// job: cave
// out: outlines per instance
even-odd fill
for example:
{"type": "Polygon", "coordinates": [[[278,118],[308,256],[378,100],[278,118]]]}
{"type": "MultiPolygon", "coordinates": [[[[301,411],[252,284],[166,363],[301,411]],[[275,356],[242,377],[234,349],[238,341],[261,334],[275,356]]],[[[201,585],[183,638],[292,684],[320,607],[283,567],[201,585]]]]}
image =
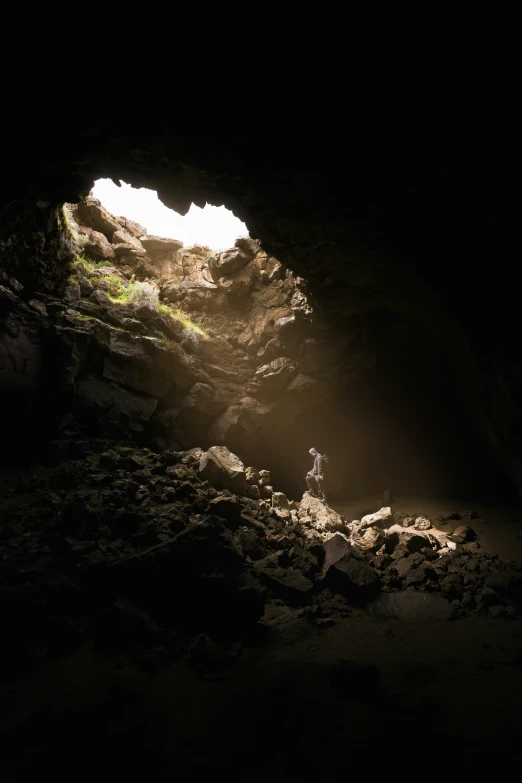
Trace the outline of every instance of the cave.
{"type": "Polygon", "coordinates": [[[0,469],[0,583],[5,639],[0,657],[0,682],[5,698],[0,739],[6,781],[49,771],[91,781],[103,760],[154,778],[200,779],[227,770],[237,779],[316,780],[367,768],[389,774],[401,749],[417,770],[514,772],[522,758],[516,745],[522,677],[521,384],[516,286],[503,272],[513,255],[506,153],[490,147],[456,149],[426,143],[349,147],[341,137],[326,145],[307,137],[180,136],[152,120],[143,133],[126,133],[109,122],[88,122],[66,139],[51,122],[31,143],[11,127],[7,143],[13,163],[3,177],[0,234],[0,384],[3,418],[0,469]],[[227,207],[249,231],[223,250],[156,236],[127,216],[111,214],[91,191],[101,177],[156,191],[162,203],[183,216],[193,205],[227,207]],[[324,500],[307,490],[311,446],[327,456],[324,500]]]}

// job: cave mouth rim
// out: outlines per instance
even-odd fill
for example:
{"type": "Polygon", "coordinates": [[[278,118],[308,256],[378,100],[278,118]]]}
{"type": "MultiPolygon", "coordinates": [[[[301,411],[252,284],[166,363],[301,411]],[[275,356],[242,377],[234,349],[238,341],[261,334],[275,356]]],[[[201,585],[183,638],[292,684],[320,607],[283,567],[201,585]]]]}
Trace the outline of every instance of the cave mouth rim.
{"type": "Polygon", "coordinates": [[[82,198],[95,197],[110,214],[138,223],[148,235],[181,241],[185,249],[194,246],[206,247],[214,253],[223,252],[233,247],[236,240],[244,237],[253,239],[245,222],[236,216],[233,210],[224,203],[218,204],[207,201],[201,206],[193,200],[185,213],[168,206],[161,197],[159,191],[151,187],[138,186],[120,179],[119,186],[113,178],[100,176],[94,182],[88,194],[82,198]],[[226,234],[220,224],[227,224],[226,234]],[[235,224],[236,232],[232,238],[232,228],[235,224]],[[174,225],[178,224],[176,228],[169,226],[169,222],[174,225]]]}

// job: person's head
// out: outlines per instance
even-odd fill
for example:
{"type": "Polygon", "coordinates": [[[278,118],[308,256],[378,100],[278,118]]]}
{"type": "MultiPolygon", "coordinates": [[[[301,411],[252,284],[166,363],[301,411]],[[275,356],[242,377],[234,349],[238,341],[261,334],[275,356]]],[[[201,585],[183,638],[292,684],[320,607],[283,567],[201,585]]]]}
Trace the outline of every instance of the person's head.
{"type": "Polygon", "coordinates": [[[318,453],[316,449],[312,447],[312,448],[309,449],[309,453],[314,456],[316,456],[318,453]]]}

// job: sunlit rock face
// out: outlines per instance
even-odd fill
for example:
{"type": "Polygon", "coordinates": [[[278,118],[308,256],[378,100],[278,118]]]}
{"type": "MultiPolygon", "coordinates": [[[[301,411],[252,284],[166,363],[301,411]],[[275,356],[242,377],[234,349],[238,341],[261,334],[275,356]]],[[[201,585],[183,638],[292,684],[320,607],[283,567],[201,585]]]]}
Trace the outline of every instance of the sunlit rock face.
{"type": "Polygon", "coordinates": [[[17,330],[19,358],[4,369],[4,386],[14,388],[28,377],[37,398],[45,375],[54,378],[54,402],[45,413],[56,438],[99,436],[133,439],[157,449],[189,447],[196,441],[240,448],[246,458],[255,452],[260,431],[276,433],[276,444],[300,417],[331,396],[347,376],[371,361],[371,357],[345,353],[346,339],[315,316],[301,288],[302,281],[248,237],[239,238],[230,250],[216,253],[202,246],[184,247],[180,241],[147,235],[145,228],[110,213],[92,195],[74,205],[65,205],[62,212],[75,254],[62,296],[41,293],[27,305],[21,297],[24,287],[13,278],[7,278],[3,298],[12,311],[5,323],[6,332],[5,351],[14,357],[9,335],[17,330]]]}
{"type": "MultiPolygon", "coordinates": [[[[354,384],[361,402],[354,421],[372,396],[376,421],[386,408],[379,444],[389,466],[394,466],[394,453],[414,444],[404,462],[404,476],[426,461],[426,476],[446,468],[472,491],[483,488],[494,494],[505,490],[502,476],[516,476],[520,434],[519,364],[516,334],[517,292],[495,268],[512,256],[500,162],[494,166],[481,150],[480,165],[469,166],[455,155],[437,157],[422,149],[351,148],[343,137],[325,146],[304,138],[280,138],[269,150],[245,137],[177,137],[149,123],[144,136],[119,135],[101,123],[86,123],[67,141],[50,120],[48,131],[21,148],[14,125],[6,142],[18,164],[13,177],[3,178],[2,268],[24,285],[23,301],[64,286],[67,248],[54,252],[59,230],[56,210],[62,202],[78,202],[100,174],[155,189],[166,205],[185,213],[191,204],[224,204],[243,220],[268,257],[265,264],[258,258],[259,273],[270,277],[272,258],[304,280],[302,291],[315,316],[347,341],[338,345],[348,365],[355,351],[377,360],[365,377],[358,366],[343,383],[336,410],[354,410],[354,384]]],[[[118,226],[92,228],[111,242],[116,256],[138,276],[160,274],[185,278],[194,273],[191,255],[180,265],[179,248],[145,248],[139,230],[115,220],[118,226]],[[117,243],[105,235],[114,227],[117,243]]],[[[259,433],[264,447],[290,460],[304,427],[330,434],[334,429],[348,450],[355,431],[353,417],[343,432],[318,393],[314,417],[299,420],[291,439],[282,438],[279,452],[272,442],[276,429],[259,433]]],[[[224,277],[203,274],[210,291],[231,296],[254,292],[259,282],[250,263],[224,277]]],[[[252,427],[255,395],[245,389],[242,405],[227,405],[215,430],[225,433],[252,427]]],[[[320,337],[319,329],[312,335],[296,335],[304,369],[291,380],[295,394],[308,394],[306,377],[325,348],[308,357],[304,347],[320,337]]],[[[260,346],[256,368],[292,354],[280,351],[277,334],[260,346]]],[[[316,377],[329,386],[328,367],[318,365],[316,377]]],[[[172,421],[181,401],[177,397],[168,410],[172,421]]],[[[216,270],[229,259],[218,259],[211,264],[216,270]]],[[[277,414],[286,424],[289,409],[277,414]]],[[[247,353],[255,349],[245,335],[247,353]]],[[[98,235],[91,242],[101,252],[98,235]]],[[[303,468],[295,462],[292,473],[303,468]]]]}

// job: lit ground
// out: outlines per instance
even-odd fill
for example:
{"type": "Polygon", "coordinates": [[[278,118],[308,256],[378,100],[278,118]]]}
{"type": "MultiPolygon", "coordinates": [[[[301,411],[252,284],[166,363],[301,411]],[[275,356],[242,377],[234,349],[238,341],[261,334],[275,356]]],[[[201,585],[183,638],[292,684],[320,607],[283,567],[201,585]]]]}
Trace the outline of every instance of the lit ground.
{"type": "MultiPolygon", "coordinates": [[[[503,560],[511,560],[522,561],[522,537],[517,539],[517,534],[522,528],[522,509],[512,507],[488,506],[464,499],[445,499],[437,500],[428,498],[407,496],[392,499],[392,511],[417,512],[424,514],[431,519],[436,528],[438,523],[434,520],[438,513],[447,511],[476,510],[480,519],[472,521],[472,526],[476,533],[481,552],[499,556],[503,560]]],[[[378,510],[384,503],[382,495],[376,495],[355,500],[331,502],[330,506],[349,521],[361,518],[362,513],[368,513],[378,510]]],[[[463,523],[452,520],[448,524],[454,528],[463,523]]],[[[439,529],[447,531],[447,526],[439,529]]]]}

